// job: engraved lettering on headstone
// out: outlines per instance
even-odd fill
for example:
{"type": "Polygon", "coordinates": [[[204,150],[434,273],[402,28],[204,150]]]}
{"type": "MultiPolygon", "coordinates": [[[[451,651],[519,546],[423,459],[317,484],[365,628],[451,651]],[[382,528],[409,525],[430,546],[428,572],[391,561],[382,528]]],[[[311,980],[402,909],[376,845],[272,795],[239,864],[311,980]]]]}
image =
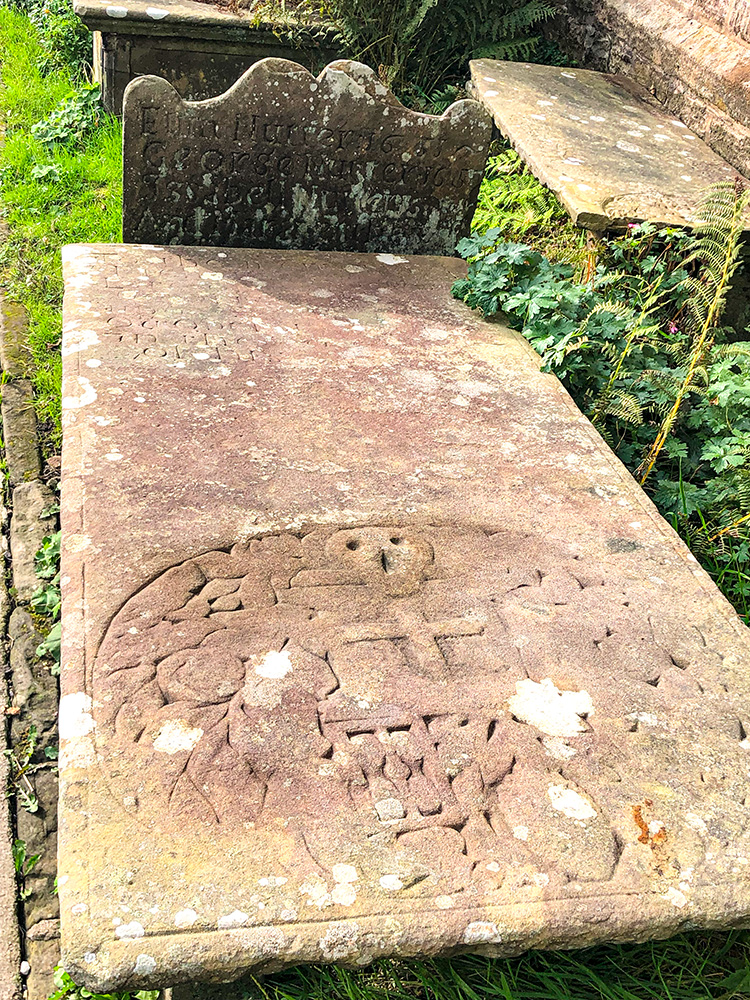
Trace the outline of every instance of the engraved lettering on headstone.
{"type": "Polygon", "coordinates": [[[254,65],[225,95],[202,103],[183,102],[166,81],[153,77],[137,78],[127,89],[124,108],[124,233],[126,242],[453,254],[457,241],[468,232],[489,144],[492,123],[483,108],[474,101],[458,101],[439,118],[404,109],[367,66],[345,60],[330,64],[317,79],[295,63],[268,58],[254,65]]]}

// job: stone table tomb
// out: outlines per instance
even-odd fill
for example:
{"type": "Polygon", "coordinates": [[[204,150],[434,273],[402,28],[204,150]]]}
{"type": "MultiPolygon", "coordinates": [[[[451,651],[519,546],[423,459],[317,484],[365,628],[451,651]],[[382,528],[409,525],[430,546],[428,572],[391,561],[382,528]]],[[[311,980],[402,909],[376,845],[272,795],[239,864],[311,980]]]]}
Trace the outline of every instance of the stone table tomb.
{"type": "Polygon", "coordinates": [[[742,925],[750,912],[750,643],[747,629],[551,374],[540,374],[538,358],[517,334],[473,314],[449,294],[464,265],[449,258],[103,245],[65,249],[63,554],[64,632],[61,714],[60,902],[65,965],[75,980],[102,991],[236,977],[301,962],[366,963],[375,958],[474,951],[494,955],[669,935],[682,928],[742,925]]]}

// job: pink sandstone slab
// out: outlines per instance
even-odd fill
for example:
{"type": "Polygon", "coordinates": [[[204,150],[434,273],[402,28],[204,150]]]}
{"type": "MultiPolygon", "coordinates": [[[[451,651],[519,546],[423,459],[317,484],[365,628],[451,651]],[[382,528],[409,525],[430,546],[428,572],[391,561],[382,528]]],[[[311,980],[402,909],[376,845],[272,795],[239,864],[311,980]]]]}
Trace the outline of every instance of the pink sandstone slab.
{"type": "Polygon", "coordinates": [[[492,955],[666,936],[684,928],[745,925],[750,913],[750,644],[748,631],[552,375],[540,373],[536,355],[504,325],[486,323],[449,296],[462,262],[445,258],[101,245],[65,249],[63,554],[64,632],[61,715],[60,894],[64,964],[76,981],[101,991],[230,978],[301,962],[366,963],[377,957],[477,952],[492,955]]]}

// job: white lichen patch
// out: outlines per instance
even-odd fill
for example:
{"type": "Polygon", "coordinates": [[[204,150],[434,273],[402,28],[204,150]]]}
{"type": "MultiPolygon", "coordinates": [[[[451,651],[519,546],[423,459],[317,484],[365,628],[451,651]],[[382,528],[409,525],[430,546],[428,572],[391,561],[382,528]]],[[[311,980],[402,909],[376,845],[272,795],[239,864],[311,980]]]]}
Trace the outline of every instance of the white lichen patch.
{"type": "Polygon", "coordinates": [[[152,956],[145,954],[139,954],[136,959],[133,972],[140,975],[151,975],[156,969],[156,961],[152,956]]]}
{"type": "Polygon", "coordinates": [[[335,904],[345,906],[350,906],[356,901],[357,895],[357,890],[353,885],[346,883],[342,883],[335,886],[331,892],[331,901],[335,904]]]}
{"type": "Polygon", "coordinates": [[[217,925],[220,930],[236,928],[244,925],[248,919],[248,915],[241,911],[236,910],[219,918],[217,925]]]}
{"type": "Polygon", "coordinates": [[[327,883],[323,880],[316,877],[305,883],[299,889],[300,894],[308,897],[307,906],[316,906],[319,910],[329,906],[333,903],[331,894],[328,890],[327,883]]]}
{"type": "Polygon", "coordinates": [[[285,651],[275,651],[273,650],[268,652],[261,657],[252,657],[251,660],[256,674],[267,679],[280,679],[286,676],[292,669],[292,663],[289,653],[285,651]]]}
{"type": "Polygon", "coordinates": [[[403,882],[396,874],[387,874],[379,878],[379,883],[382,888],[389,891],[400,891],[404,886],[403,882]]]}
{"type": "Polygon", "coordinates": [[[331,868],[335,883],[351,883],[355,882],[360,878],[356,868],[352,865],[346,864],[335,864],[331,868]]]}
{"type": "Polygon", "coordinates": [[[554,737],[571,737],[586,731],[588,727],[583,720],[594,713],[594,707],[590,696],[585,690],[577,692],[559,690],[550,678],[543,679],[540,684],[528,678],[516,683],[516,695],[509,699],[509,710],[517,720],[534,726],[546,735],[554,737]]]}
{"type": "Polygon", "coordinates": [[[127,940],[140,938],[145,935],[145,929],[138,921],[133,921],[127,924],[122,924],[116,928],[115,933],[117,938],[127,940]]]}
{"type": "Polygon", "coordinates": [[[565,741],[558,737],[547,737],[542,740],[542,744],[549,755],[559,760],[566,760],[571,758],[576,755],[577,751],[575,748],[569,746],[565,741]]]}
{"type": "Polygon", "coordinates": [[[527,826],[523,825],[518,825],[513,828],[513,836],[517,839],[525,841],[528,840],[529,830],[527,826]]]}
{"type": "Polygon", "coordinates": [[[127,17],[127,8],[120,6],[111,5],[106,7],[106,12],[107,16],[117,19],[122,19],[127,17]]]}
{"type": "Polygon", "coordinates": [[[634,712],[627,715],[629,720],[653,727],[659,724],[658,718],[655,714],[647,712],[634,712]]]}
{"type": "Polygon", "coordinates": [[[408,259],[404,257],[395,255],[388,253],[381,253],[376,255],[376,259],[380,262],[387,265],[394,265],[408,263],[408,259]]]}
{"type": "Polygon", "coordinates": [[[58,729],[60,738],[64,740],[74,739],[86,736],[95,729],[96,723],[91,714],[92,700],[90,696],[83,692],[78,692],[64,695],[60,700],[58,729]]]}
{"type": "Polygon", "coordinates": [[[358,942],[359,934],[359,925],[355,923],[342,923],[330,927],[325,934],[318,942],[323,958],[327,961],[333,962],[356,958],[359,952],[358,942]]]}
{"type": "Polygon", "coordinates": [[[567,817],[579,821],[584,821],[596,818],[597,812],[590,800],[574,790],[564,785],[551,785],[548,789],[548,796],[554,809],[560,812],[567,817]]]}
{"type": "Polygon", "coordinates": [[[169,720],[161,726],[154,740],[153,746],[156,751],[172,755],[177,753],[193,750],[203,735],[203,729],[191,727],[186,720],[178,719],[176,720],[169,720]]]}
{"type": "Polygon", "coordinates": [[[91,540],[89,536],[78,534],[69,534],[66,538],[63,544],[64,550],[67,554],[77,554],[86,550],[91,544],[91,540]]]}
{"type": "Polygon", "coordinates": [[[687,812],[685,815],[685,819],[688,826],[692,829],[701,834],[706,835],[708,834],[708,828],[704,819],[695,813],[691,812],[687,812]]]}
{"type": "Polygon", "coordinates": [[[455,903],[452,897],[447,895],[440,895],[435,898],[435,905],[438,909],[445,910],[453,908],[455,903]]]}
{"type": "Polygon", "coordinates": [[[71,379],[72,384],[77,383],[78,393],[65,395],[62,399],[62,409],[66,410],[79,409],[92,403],[97,399],[97,392],[86,377],[78,375],[71,379]]]}
{"type": "Polygon", "coordinates": [[[147,16],[155,20],[161,20],[165,18],[169,15],[169,11],[163,8],[153,7],[147,7],[146,12],[147,16]]]}
{"type": "Polygon", "coordinates": [[[466,944],[475,944],[498,943],[502,942],[502,937],[496,924],[483,921],[476,921],[467,925],[463,934],[463,942],[466,944]]]}
{"type": "Polygon", "coordinates": [[[688,900],[684,893],[675,887],[670,887],[661,897],[677,908],[683,908],[688,902],[688,900]]]}
{"type": "Polygon", "coordinates": [[[380,821],[385,823],[392,822],[402,819],[405,815],[405,811],[402,803],[397,799],[390,798],[379,801],[375,803],[375,810],[380,821]]]}
{"type": "Polygon", "coordinates": [[[176,912],[174,919],[174,923],[176,927],[182,929],[193,926],[198,918],[198,913],[193,909],[187,908],[176,912]]]}
{"type": "Polygon", "coordinates": [[[63,342],[61,353],[63,357],[85,350],[94,345],[98,345],[100,341],[96,333],[91,330],[74,330],[67,326],[63,335],[63,342]]]}

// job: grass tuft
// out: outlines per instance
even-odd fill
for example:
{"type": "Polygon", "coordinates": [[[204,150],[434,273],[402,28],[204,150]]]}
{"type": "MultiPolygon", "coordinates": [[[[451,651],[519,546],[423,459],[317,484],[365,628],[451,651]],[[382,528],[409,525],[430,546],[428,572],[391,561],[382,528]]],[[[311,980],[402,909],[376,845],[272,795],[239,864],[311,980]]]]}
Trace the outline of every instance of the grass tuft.
{"type": "Polygon", "coordinates": [[[116,120],[102,113],[97,127],[83,134],[73,127],[66,141],[46,142],[32,134],[33,126],[48,118],[63,102],[86,97],[88,85],[71,83],[70,74],[58,67],[43,73],[44,51],[27,18],[14,10],[0,7],[0,116],[6,136],[0,154],[0,195],[7,234],[0,244],[0,283],[9,297],[24,304],[30,315],[29,376],[33,382],[45,449],[56,450],[60,444],[61,314],[63,289],[60,250],[64,244],[78,242],[112,242],[121,240],[121,127],[116,120]]]}

